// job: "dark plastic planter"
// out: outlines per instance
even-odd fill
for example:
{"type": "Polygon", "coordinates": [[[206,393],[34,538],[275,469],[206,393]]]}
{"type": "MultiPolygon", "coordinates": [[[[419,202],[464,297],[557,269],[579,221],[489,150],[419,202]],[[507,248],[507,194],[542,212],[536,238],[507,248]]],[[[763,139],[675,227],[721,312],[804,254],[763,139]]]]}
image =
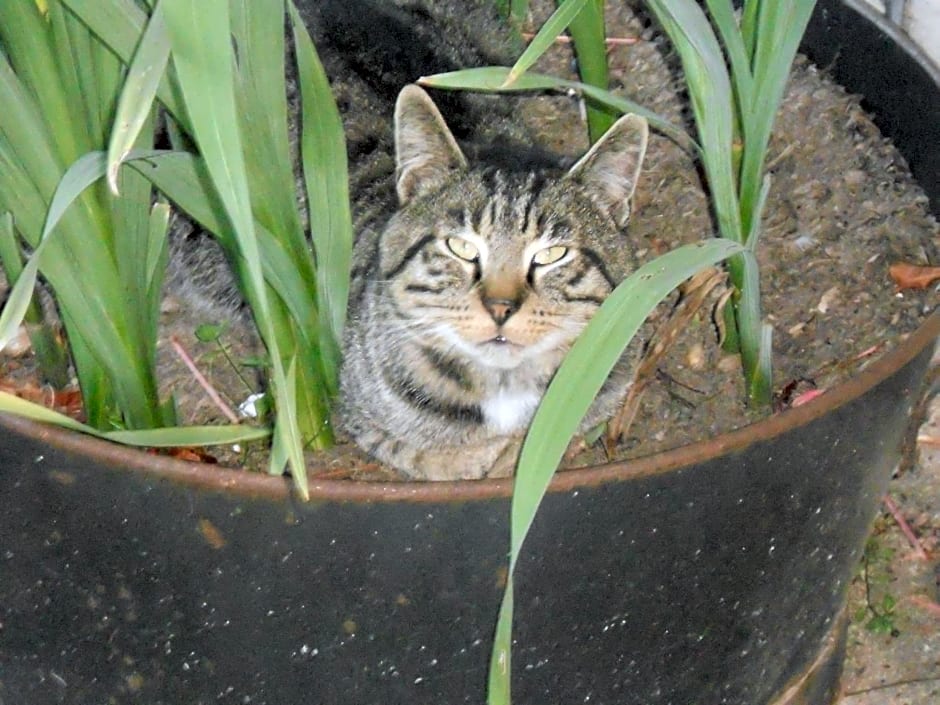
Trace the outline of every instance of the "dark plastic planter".
{"type": "MultiPolygon", "coordinates": [[[[487,665],[508,549],[509,482],[374,485],[327,481],[314,487],[312,503],[298,504],[283,479],[191,465],[108,445],[15,418],[0,418],[0,704],[9,705],[133,703],[371,704],[484,702],[487,665]]],[[[565,474],[555,479],[526,546],[518,580],[514,685],[516,703],[823,704],[833,699],[842,657],[845,591],[899,449],[940,325],[936,312],[902,347],[813,403],[728,435],[644,460],[565,474]]],[[[940,201],[940,95],[937,84],[902,42],[836,2],[821,2],[805,49],[853,91],[863,91],[938,206],[940,201]]]]}

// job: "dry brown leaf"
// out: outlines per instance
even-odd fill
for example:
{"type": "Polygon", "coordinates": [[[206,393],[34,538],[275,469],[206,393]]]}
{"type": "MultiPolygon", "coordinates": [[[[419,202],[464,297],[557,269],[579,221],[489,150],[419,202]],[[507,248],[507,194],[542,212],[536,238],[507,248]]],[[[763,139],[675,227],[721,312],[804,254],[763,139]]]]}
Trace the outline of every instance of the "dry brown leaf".
{"type": "Polygon", "coordinates": [[[903,263],[898,263],[889,266],[889,274],[899,289],[921,289],[926,288],[931,285],[934,281],[940,280],[940,267],[922,266],[903,263]]]}

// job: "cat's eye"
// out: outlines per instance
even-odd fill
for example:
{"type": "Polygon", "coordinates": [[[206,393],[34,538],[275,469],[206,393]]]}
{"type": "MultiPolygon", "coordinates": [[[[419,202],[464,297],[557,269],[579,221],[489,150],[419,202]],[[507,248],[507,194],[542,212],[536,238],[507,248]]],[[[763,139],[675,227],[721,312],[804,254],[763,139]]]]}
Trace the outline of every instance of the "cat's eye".
{"type": "Polygon", "coordinates": [[[479,257],[479,250],[477,246],[470,242],[461,238],[450,237],[446,239],[445,243],[450,252],[460,259],[470,262],[475,262],[479,257]]]}
{"type": "Polygon", "coordinates": [[[532,260],[533,264],[541,266],[548,265],[558,262],[568,254],[569,248],[564,246],[556,245],[539,250],[533,255],[532,260]]]}

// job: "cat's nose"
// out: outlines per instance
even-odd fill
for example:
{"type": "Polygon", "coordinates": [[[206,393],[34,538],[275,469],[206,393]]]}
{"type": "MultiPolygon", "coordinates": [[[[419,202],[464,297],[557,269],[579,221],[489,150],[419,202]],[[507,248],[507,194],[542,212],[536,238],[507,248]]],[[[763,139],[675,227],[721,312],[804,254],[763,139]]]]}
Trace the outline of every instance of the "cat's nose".
{"type": "Polygon", "coordinates": [[[483,299],[483,304],[495,322],[500,325],[506,322],[519,308],[519,302],[516,300],[501,298],[492,298],[488,297],[483,299]]]}

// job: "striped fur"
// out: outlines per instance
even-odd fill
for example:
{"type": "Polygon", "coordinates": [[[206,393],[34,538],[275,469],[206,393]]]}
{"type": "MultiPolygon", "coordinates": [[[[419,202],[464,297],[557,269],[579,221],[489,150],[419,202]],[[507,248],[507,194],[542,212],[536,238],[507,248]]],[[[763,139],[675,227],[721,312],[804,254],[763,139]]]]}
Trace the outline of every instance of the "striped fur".
{"type": "MultiPolygon", "coordinates": [[[[396,173],[399,208],[382,227],[367,228],[357,237],[353,294],[344,348],[340,425],[364,450],[415,479],[450,480],[509,474],[513,468],[522,436],[547,385],[574,339],[616,284],[635,267],[633,248],[623,232],[646,147],[647,123],[634,115],[622,118],[601,141],[566,174],[470,166],[433,103],[421,89],[411,85],[402,91],[396,107],[396,173]]],[[[589,426],[608,416],[624,388],[630,365],[625,360],[610,379],[585,422],[589,426]]]]}

